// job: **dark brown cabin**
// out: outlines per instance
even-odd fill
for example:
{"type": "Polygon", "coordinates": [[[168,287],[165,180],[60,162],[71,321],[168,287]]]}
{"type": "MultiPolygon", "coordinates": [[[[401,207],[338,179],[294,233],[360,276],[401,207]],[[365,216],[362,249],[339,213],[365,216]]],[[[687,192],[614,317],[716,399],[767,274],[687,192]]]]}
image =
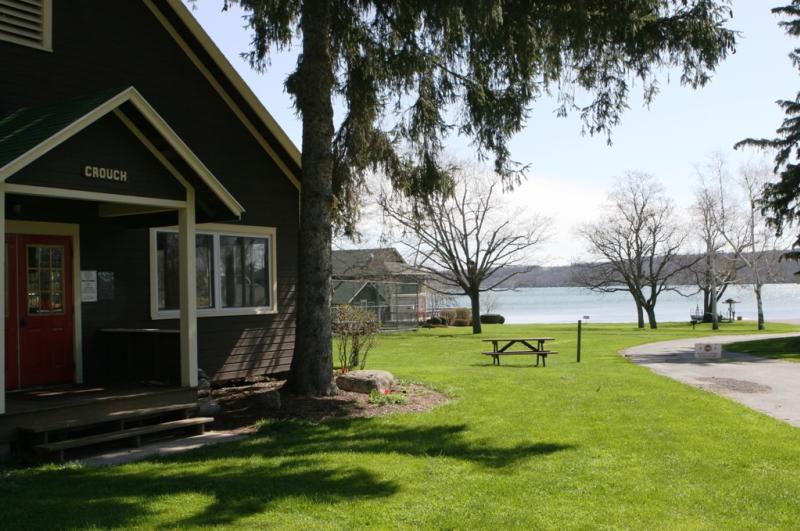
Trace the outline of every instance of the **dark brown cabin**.
{"type": "Polygon", "coordinates": [[[0,418],[9,413],[17,390],[69,384],[91,386],[150,383],[195,388],[200,368],[217,381],[288,371],[294,345],[300,158],[295,147],[179,0],[6,0],[0,3],[0,208],[7,253],[2,269],[6,324],[0,360],[0,418]]]}

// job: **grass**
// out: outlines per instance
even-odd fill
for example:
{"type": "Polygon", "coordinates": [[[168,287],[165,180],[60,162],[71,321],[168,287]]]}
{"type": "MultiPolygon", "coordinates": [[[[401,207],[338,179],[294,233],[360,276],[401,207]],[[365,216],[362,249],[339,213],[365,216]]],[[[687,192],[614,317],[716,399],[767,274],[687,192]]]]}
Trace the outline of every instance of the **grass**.
{"type": "MultiPolygon", "coordinates": [[[[5,528],[202,527],[322,529],[382,528],[537,529],[592,528],[740,529],[797,528],[800,521],[800,430],[727,400],[659,376],[616,355],[620,348],[646,342],[712,334],[702,325],[694,333],[688,325],[667,324],[657,331],[640,331],[627,325],[585,325],[582,364],[575,363],[575,326],[486,326],[483,337],[543,335],[557,337],[547,368],[530,368],[531,359],[511,359],[494,368],[489,358],[479,355],[483,345],[465,329],[435,329],[383,336],[367,367],[388,369],[400,378],[427,383],[454,396],[454,400],[428,413],[329,422],[314,425],[300,421],[265,421],[257,435],[243,441],[204,448],[176,457],[104,469],[67,465],[4,470],[0,484],[0,520],[5,528]]],[[[752,332],[752,323],[724,325],[722,333],[752,332]]],[[[769,325],[770,332],[795,330],[790,326],[769,325]]]]}
{"type": "Polygon", "coordinates": [[[773,359],[777,359],[796,362],[800,362],[800,338],[794,337],[786,338],[768,339],[756,341],[740,342],[726,345],[726,350],[756,356],[773,359]]]}

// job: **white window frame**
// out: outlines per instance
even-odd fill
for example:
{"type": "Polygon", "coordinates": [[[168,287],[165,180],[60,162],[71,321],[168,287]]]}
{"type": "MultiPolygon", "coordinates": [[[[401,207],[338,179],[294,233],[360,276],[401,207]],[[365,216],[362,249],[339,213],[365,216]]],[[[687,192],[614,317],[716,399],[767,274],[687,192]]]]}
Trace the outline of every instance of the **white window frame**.
{"type": "MultiPolygon", "coordinates": [[[[197,317],[212,317],[274,314],[278,312],[277,299],[276,240],[276,228],[270,227],[218,224],[210,223],[196,225],[196,234],[213,235],[213,252],[214,308],[197,308],[197,317]],[[268,256],[268,270],[270,278],[269,306],[226,308],[222,306],[222,300],[220,242],[220,236],[258,237],[267,239],[268,256]]],[[[179,310],[159,310],[158,305],[158,275],[157,252],[157,232],[177,232],[178,228],[174,226],[169,227],[154,227],[150,229],[149,241],[150,253],[150,307],[151,319],[156,320],[179,318],[179,310]]]]}
{"type": "Polygon", "coordinates": [[[53,11],[52,6],[52,0],[42,0],[42,41],[39,43],[35,43],[28,39],[7,34],[0,33],[0,41],[9,42],[15,44],[49,52],[53,52],[52,41],[53,11]]]}

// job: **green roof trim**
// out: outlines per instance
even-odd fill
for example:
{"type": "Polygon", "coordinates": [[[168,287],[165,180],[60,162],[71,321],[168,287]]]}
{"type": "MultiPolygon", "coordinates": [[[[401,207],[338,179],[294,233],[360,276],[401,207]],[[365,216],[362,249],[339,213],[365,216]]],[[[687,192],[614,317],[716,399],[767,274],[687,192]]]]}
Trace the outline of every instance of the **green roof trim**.
{"type": "Polygon", "coordinates": [[[0,169],[39,145],[109,100],[123,92],[126,89],[116,89],[103,92],[90,97],[40,106],[21,108],[0,119],[0,169]]]}

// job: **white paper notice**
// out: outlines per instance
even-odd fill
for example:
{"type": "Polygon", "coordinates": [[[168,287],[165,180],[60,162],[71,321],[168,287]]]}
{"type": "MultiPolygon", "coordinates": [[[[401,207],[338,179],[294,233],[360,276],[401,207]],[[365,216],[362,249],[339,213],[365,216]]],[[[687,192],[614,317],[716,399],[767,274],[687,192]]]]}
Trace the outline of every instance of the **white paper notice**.
{"type": "Polygon", "coordinates": [[[98,300],[97,281],[97,271],[81,271],[81,302],[95,302],[98,300]]]}

